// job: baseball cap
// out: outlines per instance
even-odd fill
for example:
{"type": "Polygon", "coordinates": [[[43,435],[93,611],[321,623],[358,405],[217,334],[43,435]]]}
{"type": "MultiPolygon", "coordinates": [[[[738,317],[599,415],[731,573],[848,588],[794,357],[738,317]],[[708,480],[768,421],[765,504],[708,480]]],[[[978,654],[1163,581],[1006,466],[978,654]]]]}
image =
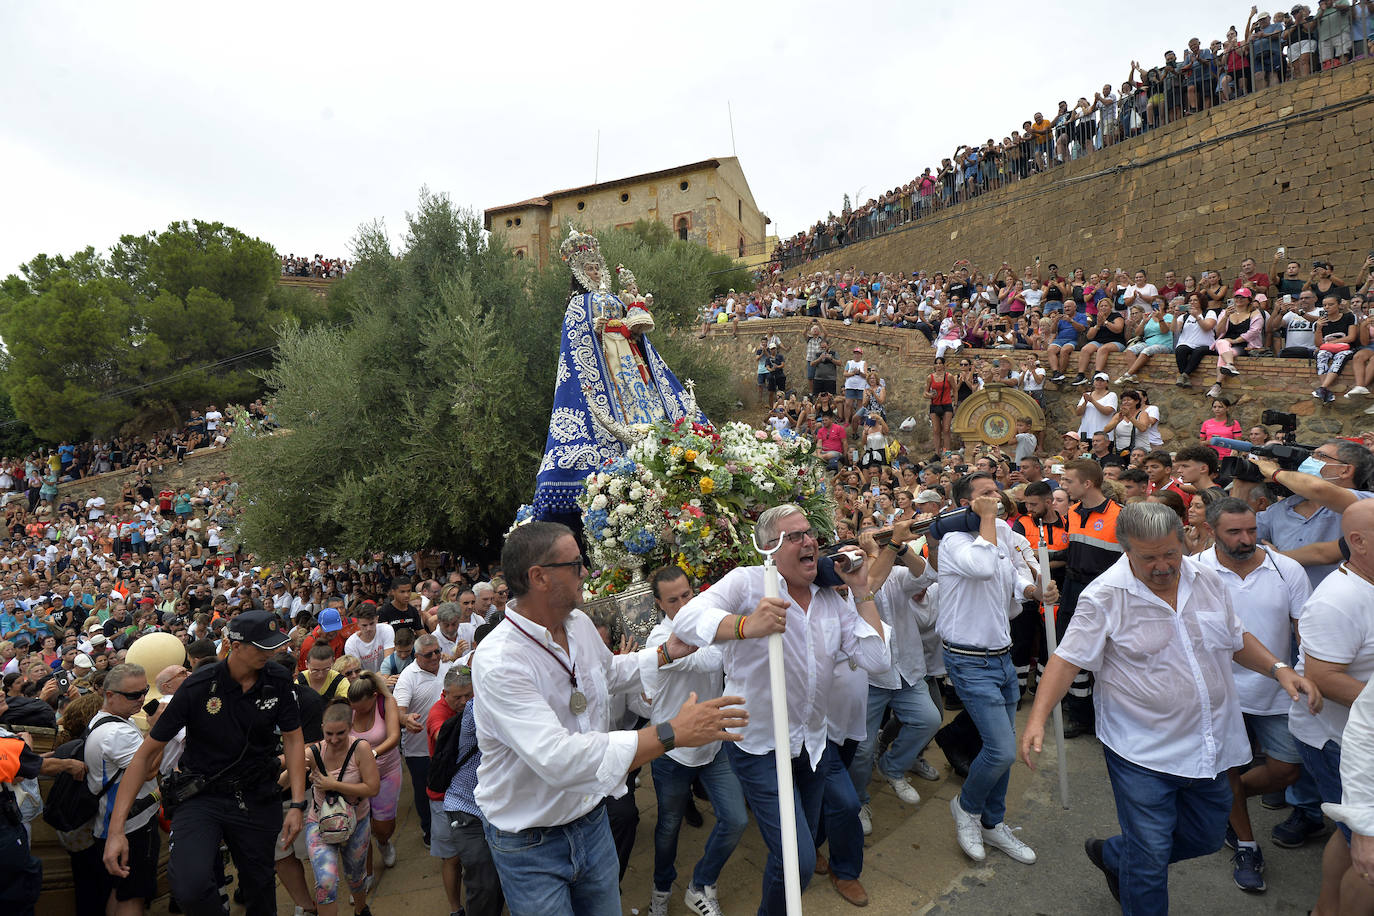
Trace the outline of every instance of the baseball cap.
{"type": "Polygon", "coordinates": [[[914,503],[944,502],[944,496],[938,491],[931,489],[927,489],[918,493],[914,499],[914,503]]]}
{"type": "Polygon", "coordinates": [[[93,661],[86,653],[79,653],[75,658],[73,664],[73,668],[80,668],[93,669],[93,661]]]}
{"type": "Polygon", "coordinates": [[[318,619],[318,623],[321,630],[325,632],[335,632],[341,630],[343,625],[339,611],[334,608],[327,608],[321,612],[318,619]]]}
{"type": "Polygon", "coordinates": [[[1241,287],[1235,291],[1234,295],[1238,297],[1242,296],[1247,297],[1252,297],[1253,293],[1248,287],[1241,287]]]}
{"type": "Polygon", "coordinates": [[[1110,381],[1110,376],[1105,372],[1096,372],[1093,377],[1094,380],[1101,379],[1106,381],[1110,381]]]}
{"type": "Polygon", "coordinates": [[[91,637],[90,641],[92,648],[99,648],[104,647],[107,643],[107,639],[102,633],[98,633],[91,637]]]}
{"type": "Polygon", "coordinates": [[[857,353],[863,353],[862,349],[858,347],[854,347],[852,351],[852,352],[857,353]]]}
{"type": "Polygon", "coordinates": [[[274,614],[266,611],[250,611],[233,618],[229,623],[227,632],[230,642],[247,642],[258,648],[271,651],[279,648],[289,641],[286,633],[282,632],[279,621],[274,614]]]}
{"type": "Polygon", "coordinates": [[[154,599],[149,597],[146,597],[139,600],[139,605],[153,605],[156,603],[154,599]]]}
{"type": "Polygon", "coordinates": [[[1071,438],[1075,440],[1079,440],[1080,436],[1078,432],[1070,430],[1062,434],[1061,438],[1071,438]]]}

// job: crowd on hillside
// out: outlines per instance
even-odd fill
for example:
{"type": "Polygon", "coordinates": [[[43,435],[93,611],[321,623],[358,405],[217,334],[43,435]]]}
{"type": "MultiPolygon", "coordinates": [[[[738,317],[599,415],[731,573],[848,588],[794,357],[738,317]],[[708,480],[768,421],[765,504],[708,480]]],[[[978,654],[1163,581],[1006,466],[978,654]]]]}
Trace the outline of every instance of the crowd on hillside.
{"type": "MultiPolygon", "coordinates": [[[[951,270],[869,274],[859,270],[818,272],[787,282],[772,276],[744,295],[732,290],[701,309],[701,335],[716,327],[738,334],[753,319],[798,317],[919,331],[933,344],[940,367],[966,348],[1012,351],[989,370],[1002,381],[1023,362],[1017,353],[1033,354],[1043,375],[1023,379],[1022,385],[1037,398],[1045,383],[1088,387],[1092,374],[1105,372],[1110,353],[1126,351],[1132,358],[1114,384],[1130,384],[1154,358],[1174,359],[1179,387],[1190,387],[1206,356],[1215,356],[1214,380],[1206,396],[1218,396],[1226,379],[1241,376],[1246,357],[1271,356],[1309,360],[1314,364],[1314,397],[1328,404],[1337,400],[1333,389],[1342,373],[1350,380],[1344,397],[1369,396],[1374,377],[1374,256],[1366,257],[1354,276],[1344,280],[1330,261],[1316,258],[1307,269],[1279,248],[1265,271],[1252,257],[1244,258],[1230,277],[1217,268],[1182,274],[1172,268],[1135,270],[1074,268],[1062,273],[1056,264],[1026,266],[1019,274],[1007,264],[986,272],[961,259],[951,270]]],[[[867,385],[845,360],[821,358],[813,342],[805,354],[793,354],[791,378],[822,376],[836,395],[859,398],[867,385]]],[[[763,346],[755,351],[760,393],[783,391],[785,351],[771,353],[763,346]]]]}
{"type": "Polygon", "coordinates": [[[281,257],[281,276],[286,277],[294,277],[324,279],[336,279],[345,276],[352,268],[351,262],[341,258],[322,258],[317,252],[313,257],[297,256],[292,253],[281,257]]]}
{"type": "Polygon", "coordinates": [[[1181,55],[1167,50],[1162,63],[1147,68],[1134,60],[1119,88],[1110,83],[1071,104],[1063,99],[1048,118],[1040,110],[1000,140],[960,144],[951,155],[903,185],[820,220],[806,230],[779,243],[772,260],[783,267],[792,267],[829,251],[888,231],[931,213],[1168,124],[1191,114],[1284,82],[1369,57],[1374,34],[1371,28],[1374,0],[1319,0],[1316,10],[1302,3],[1270,15],[1252,7],[1243,28],[1230,27],[1224,40],[1190,38],[1181,55]]]}

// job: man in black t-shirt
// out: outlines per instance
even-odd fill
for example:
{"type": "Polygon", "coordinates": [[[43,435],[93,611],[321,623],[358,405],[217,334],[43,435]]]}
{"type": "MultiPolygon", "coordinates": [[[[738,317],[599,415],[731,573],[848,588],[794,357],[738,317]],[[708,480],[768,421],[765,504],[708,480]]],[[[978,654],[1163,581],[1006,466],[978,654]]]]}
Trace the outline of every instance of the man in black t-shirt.
{"type": "Polygon", "coordinates": [[[378,622],[390,624],[394,627],[404,626],[409,628],[418,635],[427,631],[418,613],[409,604],[412,588],[412,583],[410,577],[398,576],[392,579],[388,593],[389,600],[378,608],[378,622]]]}

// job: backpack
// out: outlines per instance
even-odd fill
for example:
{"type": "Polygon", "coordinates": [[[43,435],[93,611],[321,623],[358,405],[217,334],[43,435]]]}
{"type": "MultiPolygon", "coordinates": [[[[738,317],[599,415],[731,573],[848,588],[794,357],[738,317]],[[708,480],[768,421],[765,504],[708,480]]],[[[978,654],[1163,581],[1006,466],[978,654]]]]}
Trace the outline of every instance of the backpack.
{"type": "MultiPolygon", "coordinates": [[[[348,842],[356,827],[356,816],[352,805],[338,792],[325,792],[323,802],[316,801],[315,815],[321,841],[330,845],[340,845],[348,842]]],[[[351,743],[340,768],[338,779],[342,780],[355,749],[361,739],[356,739],[351,743]]],[[[311,749],[320,772],[327,774],[318,745],[312,745],[311,749]]]]}
{"type": "MultiPolygon", "coordinates": [[[[73,831],[92,821],[98,812],[99,798],[123,773],[122,769],[102,785],[99,793],[92,793],[85,777],[74,777],[67,773],[60,773],[54,779],[45,802],[42,817],[54,829],[61,832],[73,831]]],[[[97,719],[89,725],[83,737],[65,744],[55,752],[54,756],[65,759],[84,759],[86,742],[95,730],[106,723],[122,721],[116,716],[106,716],[97,719]]]]}
{"type": "Polygon", "coordinates": [[[435,740],[435,747],[426,781],[426,789],[436,793],[445,793],[459,769],[475,754],[478,749],[476,743],[464,754],[460,758],[458,751],[460,740],[462,713],[450,717],[440,728],[435,740]]]}

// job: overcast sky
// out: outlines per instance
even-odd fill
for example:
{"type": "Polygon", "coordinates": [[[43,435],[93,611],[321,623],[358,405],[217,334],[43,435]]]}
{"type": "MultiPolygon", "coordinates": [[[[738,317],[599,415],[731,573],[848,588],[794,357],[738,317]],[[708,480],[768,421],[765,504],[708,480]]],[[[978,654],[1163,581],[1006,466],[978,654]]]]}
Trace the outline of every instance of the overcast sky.
{"type": "Polygon", "coordinates": [[[1155,0],[1146,11],[1086,0],[1039,4],[993,0],[949,4],[841,2],[521,3],[80,3],[18,0],[0,4],[0,160],[3,170],[0,276],[40,252],[65,253],[190,218],[224,221],[287,252],[344,256],[359,223],[382,217],[396,240],[423,184],[477,210],[593,181],[598,128],[602,181],[737,152],[756,199],[783,237],[796,232],[850,195],[872,196],[936,164],[960,143],[1000,139],[1033,113],[1124,80],[1131,60],[1161,61],[1166,47],[1182,53],[1188,37],[1222,38],[1228,25],[1243,27],[1249,7],[1215,0],[1155,0]]]}

